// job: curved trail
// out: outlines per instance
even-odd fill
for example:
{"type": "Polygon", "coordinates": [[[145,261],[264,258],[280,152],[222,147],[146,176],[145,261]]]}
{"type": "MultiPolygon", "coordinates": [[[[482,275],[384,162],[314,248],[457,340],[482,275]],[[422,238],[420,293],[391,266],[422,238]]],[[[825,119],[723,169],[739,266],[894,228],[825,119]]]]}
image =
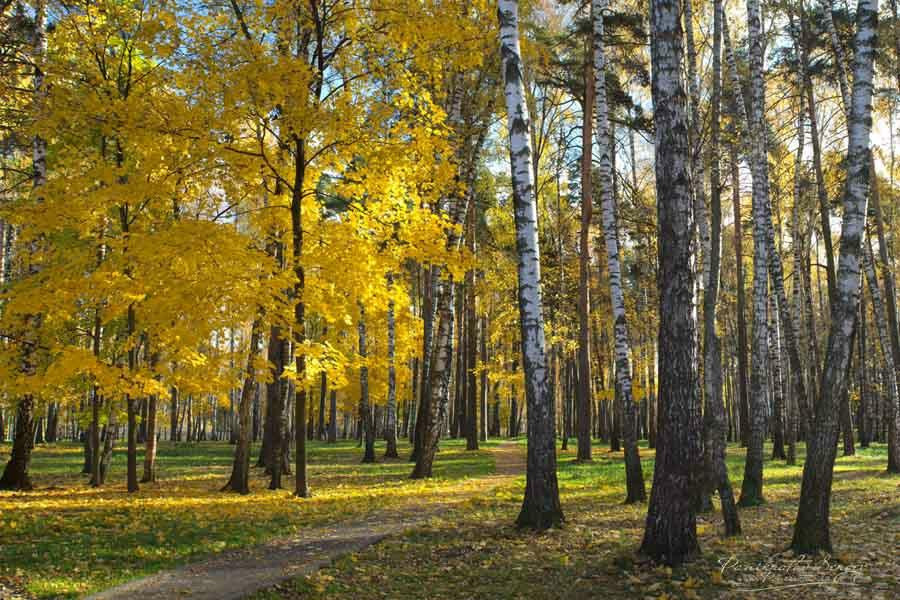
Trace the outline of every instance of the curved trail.
{"type": "Polygon", "coordinates": [[[525,449],[512,442],[504,442],[491,450],[495,463],[495,473],[479,479],[485,483],[478,491],[453,496],[448,500],[429,504],[422,509],[411,508],[373,512],[364,519],[310,528],[295,536],[274,540],[252,548],[225,552],[203,561],[137,579],[90,596],[87,600],[117,600],[132,599],[165,600],[188,598],[192,600],[229,600],[242,598],[254,592],[300,576],[311,574],[343,555],[361,550],[390,536],[399,534],[418,525],[464,501],[479,496],[525,472],[525,449]]]}

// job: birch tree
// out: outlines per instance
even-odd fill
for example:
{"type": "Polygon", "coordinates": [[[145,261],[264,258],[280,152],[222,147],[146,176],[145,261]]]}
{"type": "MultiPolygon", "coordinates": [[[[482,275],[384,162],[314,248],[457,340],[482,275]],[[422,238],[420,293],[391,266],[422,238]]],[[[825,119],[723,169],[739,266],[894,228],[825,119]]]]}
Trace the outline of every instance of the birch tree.
{"type": "Polygon", "coordinates": [[[696,492],[702,460],[701,422],[698,389],[696,326],[694,303],[695,272],[692,259],[694,227],[690,185],[688,130],[685,87],[682,74],[684,49],[679,0],[652,0],[650,4],[652,91],[655,120],[655,166],[658,214],[659,290],[659,354],[662,358],[659,368],[659,432],[653,482],[641,551],[655,560],[672,565],[680,564],[699,551],[696,527],[696,492]]]}
{"type": "MultiPolygon", "coordinates": [[[[704,425],[704,463],[707,480],[707,493],[716,490],[720,497],[726,536],[737,535],[741,530],[733,492],[725,461],[727,426],[722,394],[722,370],[721,343],[716,331],[716,316],[720,273],[722,222],[720,167],[719,163],[721,84],[721,34],[723,14],[722,0],[714,0],[711,119],[710,152],[710,242],[708,247],[709,269],[705,271],[706,278],[703,297],[704,331],[704,376],[705,398],[704,425]]],[[[740,218],[739,213],[735,218],[736,223],[740,218]]]]}
{"type": "MultiPolygon", "coordinates": [[[[387,348],[388,370],[388,382],[386,408],[386,428],[385,433],[386,443],[385,458],[397,458],[397,419],[396,386],[395,347],[396,331],[395,304],[393,299],[389,299],[387,313],[387,348]]],[[[393,276],[388,273],[387,280],[388,290],[392,292],[393,276]]]]}
{"type": "MultiPolygon", "coordinates": [[[[769,199],[769,189],[764,114],[765,106],[765,95],[763,75],[763,45],[759,0],[747,0],[751,100],[746,123],[750,141],[750,163],[753,183],[752,204],[754,253],[753,258],[753,314],[750,392],[750,428],[744,473],[739,504],[743,506],[752,506],[763,502],[763,446],[765,433],[766,367],[768,348],[767,300],[768,292],[768,252],[766,221],[766,212],[769,199]]],[[[729,53],[729,66],[733,69],[733,53],[729,53]]]]}
{"type": "MultiPolygon", "coordinates": [[[[581,229],[579,235],[579,266],[578,315],[579,321],[577,399],[578,409],[578,461],[588,461],[592,459],[591,438],[592,408],[591,381],[590,308],[591,304],[590,285],[591,244],[589,239],[593,213],[592,177],[593,173],[593,125],[596,82],[595,65],[588,64],[585,69],[582,135],[581,183],[581,229]]],[[[570,422],[570,412],[564,399],[564,449],[567,445],[570,422]]],[[[561,261],[563,255],[561,235],[558,250],[561,261]]],[[[560,283],[560,293],[563,294],[564,282],[560,283]]],[[[590,47],[595,41],[592,35],[590,47]]],[[[559,270],[562,278],[563,269],[559,270]]]]}
{"type": "Polygon", "coordinates": [[[556,471],[554,403],[547,379],[546,355],[540,284],[540,258],[537,234],[537,208],[532,174],[533,170],[528,108],[526,104],[519,37],[518,0],[498,0],[498,15],[500,34],[500,46],[506,110],[518,262],[518,295],[523,365],[528,416],[528,447],[525,497],[516,525],[540,530],[559,525],[565,519],[560,505],[556,471]]]}
{"type": "Polygon", "coordinates": [[[632,394],[631,366],[629,357],[630,351],[625,303],[619,254],[615,200],[613,191],[610,131],[606,84],[607,61],[604,45],[604,12],[608,6],[608,0],[592,0],[594,67],[594,95],[596,126],[596,138],[599,151],[599,170],[601,191],[602,221],[606,247],[611,301],[614,321],[616,391],[621,400],[623,409],[623,435],[626,473],[626,503],[640,502],[646,499],[642,471],[636,437],[637,416],[632,394]]]}
{"type": "Polygon", "coordinates": [[[242,494],[249,494],[250,451],[251,437],[251,410],[252,398],[257,386],[255,379],[256,363],[260,351],[261,329],[261,322],[257,319],[252,323],[248,355],[238,408],[238,427],[232,471],[229,480],[221,491],[231,491],[242,494]]]}
{"type": "Polygon", "coordinates": [[[820,396],[811,433],[808,440],[799,507],[791,547],[797,552],[806,554],[832,550],[829,525],[829,514],[832,482],[838,432],[837,412],[839,400],[847,384],[847,366],[849,362],[851,339],[859,303],[860,258],[861,244],[865,228],[871,159],[870,141],[874,61],[878,4],[877,0],[859,0],[857,7],[853,77],[847,156],[847,177],[844,190],[842,227],[836,283],[836,296],[831,307],[831,321],[825,358],[820,396]]]}

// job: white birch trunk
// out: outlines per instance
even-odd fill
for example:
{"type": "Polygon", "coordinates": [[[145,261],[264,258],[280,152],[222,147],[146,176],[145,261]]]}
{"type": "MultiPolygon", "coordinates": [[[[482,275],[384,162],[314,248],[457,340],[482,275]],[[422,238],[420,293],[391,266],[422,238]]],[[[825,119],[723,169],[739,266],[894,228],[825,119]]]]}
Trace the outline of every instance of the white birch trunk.
{"type": "MultiPolygon", "coordinates": [[[[766,397],[768,338],[767,306],[768,286],[768,249],[766,225],[766,212],[769,199],[769,188],[764,116],[765,104],[761,18],[759,0],[747,0],[751,101],[748,113],[747,130],[750,143],[750,162],[752,178],[753,252],[753,320],[751,354],[750,417],[750,429],[740,501],[740,506],[753,506],[763,502],[762,485],[764,428],[766,397]]],[[[729,52],[729,67],[733,66],[733,54],[729,52]]]]}
{"type": "Polygon", "coordinates": [[[838,433],[837,409],[839,400],[845,389],[851,339],[859,303],[861,244],[865,228],[871,161],[870,143],[874,61],[878,4],[877,0],[858,0],[847,162],[847,178],[843,204],[843,215],[835,298],[831,308],[832,317],[822,378],[821,395],[807,449],[799,507],[792,544],[793,550],[806,554],[832,550],[829,526],[830,499],[838,433]]]}
{"type": "MultiPolygon", "coordinates": [[[[396,400],[395,340],[396,327],[395,322],[395,308],[393,298],[388,301],[387,320],[387,347],[388,369],[388,385],[386,407],[386,445],[385,458],[397,458],[397,425],[396,400]]],[[[389,292],[393,284],[393,275],[387,274],[387,285],[389,292]]]]}
{"type": "Polygon", "coordinates": [[[602,221],[608,262],[610,293],[614,322],[615,364],[616,387],[623,406],[623,439],[625,448],[627,503],[644,501],[646,496],[636,437],[636,408],[633,400],[629,341],[617,235],[615,198],[613,193],[611,145],[606,84],[606,60],[603,36],[604,30],[604,11],[607,7],[607,0],[592,0],[594,71],[595,128],[597,145],[600,153],[599,164],[602,221]]]}
{"type": "Polygon", "coordinates": [[[514,0],[498,0],[498,11],[502,68],[509,140],[512,192],[515,209],[516,243],[518,258],[518,295],[523,363],[528,413],[528,443],[526,489],[522,509],[517,521],[518,525],[542,529],[557,525],[563,520],[559,499],[556,471],[554,406],[547,379],[545,344],[542,308],[539,246],[537,236],[537,208],[532,177],[532,153],[529,132],[530,119],[526,104],[518,25],[518,2],[514,0]]]}
{"type": "Polygon", "coordinates": [[[684,0],[685,41],[687,48],[687,68],[690,110],[690,127],[691,171],[693,199],[702,263],[702,276],[700,280],[705,291],[709,285],[711,258],[711,239],[706,202],[705,185],[705,165],[702,155],[701,132],[703,128],[700,116],[700,86],[697,68],[697,53],[694,40],[692,0],[684,0]]]}

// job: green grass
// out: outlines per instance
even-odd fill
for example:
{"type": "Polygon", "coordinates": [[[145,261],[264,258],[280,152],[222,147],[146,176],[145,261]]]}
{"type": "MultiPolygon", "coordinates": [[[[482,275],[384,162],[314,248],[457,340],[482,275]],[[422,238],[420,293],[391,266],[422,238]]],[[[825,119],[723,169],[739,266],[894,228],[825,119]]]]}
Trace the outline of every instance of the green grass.
{"type": "MultiPolygon", "coordinates": [[[[764,474],[765,504],[740,511],[744,536],[723,540],[720,513],[700,514],[697,527],[703,555],[686,566],[673,570],[642,562],[636,554],[643,533],[646,505],[622,505],[626,493],[622,453],[611,453],[598,443],[591,464],[576,463],[574,444],[559,458],[559,485],[567,521],[563,528],[540,534],[516,530],[512,525],[520,507],[523,484],[522,479],[408,534],[337,561],[332,567],[255,595],[254,600],[278,599],[422,598],[460,598],[549,599],[568,598],[793,598],[856,597],[864,589],[868,598],[896,598],[900,589],[900,566],[894,552],[900,542],[899,477],[885,475],[886,451],[884,444],[858,450],[856,456],[837,458],[832,506],[832,535],[837,554],[829,563],[818,562],[790,572],[784,568],[793,559],[784,551],[788,545],[797,508],[804,449],[799,446],[797,466],[766,460],[764,474]],[[859,586],[813,585],[799,589],[779,587],[830,577],[835,564],[855,573],[859,586]],[[760,587],[778,587],[761,593],[744,591],[760,587]],[[757,568],[747,570],[730,564],[757,568]]],[[[730,447],[727,462],[735,493],[740,494],[744,450],[730,447]]],[[[653,452],[641,447],[648,494],[653,470],[653,452]]]]}
{"type": "MultiPolygon", "coordinates": [[[[31,471],[37,490],[25,493],[0,492],[0,576],[24,581],[28,591],[40,598],[74,597],[231,548],[252,546],[276,537],[290,535],[302,527],[357,518],[375,510],[418,504],[451,491],[475,487],[474,478],[491,473],[494,464],[488,451],[466,452],[464,441],[444,441],[435,463],[434,478],[427,481],[410,481],[409,445],[400,442],[400,460],[382,461],[380,444],[377,464],[360,465],[362,453],[351,440],[331,445],[312,441],[309,448],[309,475],[313,498],[296,500],[291,494],[293,478],[284,478],[285,490],[269,491],[261,469],[253,469],[250,495],[242,496],[218,492],[230,472],[233,447],[226,443],[161,443],[158,455],[159,484],[142,486],[138,494],[125,493],[125,455],[117,448],[107,486],[100,490],[88,488],[86,475],[81,475],[82,449],[76,444],[41,445],[35,449],[31,471]]],[[[9,445],[0,445],[0,456],[7,457],[9,445]]]]}

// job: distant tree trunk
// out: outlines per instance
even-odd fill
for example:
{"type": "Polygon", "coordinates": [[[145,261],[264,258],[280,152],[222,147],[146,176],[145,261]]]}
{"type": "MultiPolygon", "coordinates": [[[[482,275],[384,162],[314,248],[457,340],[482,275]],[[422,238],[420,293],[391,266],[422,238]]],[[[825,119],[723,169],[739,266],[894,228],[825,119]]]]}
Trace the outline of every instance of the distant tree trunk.
{"type": "MultiPolygon", "coordinates": [[[[388,303],[387,320],[387,328],[388,390],[386,407],[387,419],[385,431],[386,447],[385,458],[398,458],[397,445],[397,426],[396,393],[395,346],[395,325],[394,302],[392,298],[388,303]]],[[[387,283],[389,290],[392,286],[392,277],[389,273],[387,283]]]]}
{"type": "Polygon", "coordinates": [[[415,417],[417,410],[417,405],[419,377],[419,364],[420,362],[418,357],[413,357],[410,362],[411,368],[410,395],[406,403],[404,411],[403,426],[402,435],[409,439],[410,443],[414,443],[415,433],[415,417]]]}
{"type": "Polygon", "coordinates": [[[269,489],[282,489],[281,476],[286,472],[285,453],[285,418],[286,382],[283,378],[284,367],[287,361],[288,343],[284,338],[280,327],[276,325],[271,325],[270,330],[267,355],[271,368],[271,380],[267,385],[267,407],[266,430],[265,434],[268,439],[266,446],[264,459],[266,469],[270,477],[269,489]]]}
{"type": "Polygon", "coordinates": [[[170,436],[169,434],[170,441],[180,441],[179,436],[179,430],[178,417],[179,413],[178,408],[178,389],[172,385],[170,395],[170,436]]]}
{"type": "Polygon", "coordinates": [[[863,448],[869,448],[870,441],[871,398],[869,392],[870,388],[867,381],[866,366],[868,354],[867,349],[867,335],[865,294],[863,289],[860,293],[860,298],[858,342],[858,356],[863,359],[859,361],[860,371],[860,385],[857,424],[859,444],[863,448]]]}
{"type": "Polygon", "coordinates": [[[411,477],[415,479],[430,477],[435,453],[446,418],[449,397],[450,369],[452,362],[452,339],[454,323],[453,298],[453,282],[449,279],[440,282],[440,289],[438,293],[434,354],[431,359],[431,366],[428,370],[429,381],[426,385],[430,396],[423,399],[424,410],[420,408],[420,417],[416,426],[421,428],[421,448],[416,455],[416,463],[411,477]]]}
{"type": "Polygon", "coordinates": [[[500,388],[499,383],[494,383],[494,408],[492,412],[492,427],[491,425],[492,433],[490,434],[497,437],[501,437],[501,429],[500,408],[501,404],[500,395],[500,388]]]}
{"type": "MultiPolygon", "coordinates": [[[[578,418],[577,439],[578,445],[577,460],[583,462],[592,460],[591,437],[591,410],[593,398],[591,392],[590,325],[590,230],[592,219],[592,161],[593,111],[595,102],[605,102],[605,62],[597,63],[599,54],[599,60],[604,60],[603,48],[597,49],[595,45],[598,34],[595,30],[589,49],[593,47],[592,61],[586,61],[584,78],[585,90],[583,109],[581,174],[581,226],[579,236],[579,259],[578,316],[579,322],[577,395],[578,418]],[[603,85],[604,99],[596,98],[596,89],[603,85]]],[[[568,435],[569,414],[566,410],[564,444],[565,448],[568,435]]],[[[601,36],[603,27],[601,14],[600,20],[601,36]]],[[[603,144],[598,132],[598,143],[603,144]]],[[[609,185],[607,180],[602,185],[609,185]]]]}
{"type": "MultiPolygon", "coordinates": [[[[900,446],[896,437],[897,433],[896,418],[898,395],[898,384],[896,376],[896,369],[892,368],[892,356],[888,330],[885,315],[885,308],[875,272],[871,246],[869,242],[863,241],[862,260],[863,268],[872,300],[874,320],[874,327],[881,352],[888,367],[885,371],[886,376],[885,380],[888,423],[888,472],[895,473],[900,471],[900,446]]],[[[864,355],[860,355],[858,360],[864,360],[864,355]]],[[[852,430],[850,434],[852,439],[852,430]]]]}
{"type": "MultiPolygon", "coordinates": [[[[139,491],[137,472],[137,443],[136,400],[126,393],[127,421],[127,491],[130,493],[139,491]]],[[[127,317],[126,336],[131,337],[135,332],[135,311],[133,304],[128,306],[127,317]]],[[[128,367],[129,373],[133,374],[137,367],[137,349],[133,347],[128,350],[128,367]]]]}
{"type": "MultiPolygon", "coordinates": [[[[900,363],[900,329],[898,329],[898,315],[896,299],[896,290],[894,281],[893,266],[888,254],[888,244],[886,240],[883,214],[881,209],[877,183],[877,178],[873,178],[870,197],[879,245],[879,258],[885,290],[887,322],[886,326],[889,332],[890,348],[890,353],[884,355],[890,371],[897,373],[900,363]]],[[[888,413],[888,442],[889,446],[887,471],[893,473],[900,472],[900,418],[900,407],[895,396],[895,401],[891,402],[888,413]]],[[[896,4],[892,2],[892,10],[896,10],[896,4]]],[[[860,355],[863,360],[866,355],[860,355]]]]}
{"type": "Polygon", "coordinates": [[[679,0],[652,0],[650,6],[652,90],[655,124],[655,164],[658,214],[659,298],[659,353],[661,357],[659,376],[659,436],[652,487],[641,552],[657,561],[676,566],[699,551],[696,529],[696,493],[703,456],[697,363],[698,359],[694,302],[694,270],[692,257],[694,230],[688,159],[690,155],[685,91],[682,76],[684,50],[679,0]]]}
{"type": "Polygon", "coordinates": [[[556,371],[555,375],[559,389],[557,390],[561,397],[559,404],[561,409],[562,425],[561,434],[562,438],[561,451],[568,451],[568,443],[570,435],[570,423],[571,413],[569,409],[570,399],[569,389],[570,385],[570,365],[568,360],[563,360],[561,347],[560,349],[560,356],[556,357],[556,371]],[[558,371],[565,371],[561,376],[558,371]]]}
{"type": "Polygon", "coordinates": [[[488,433],[488,375],[486,367],[488,359],[487,348],[487,337],[488,333],[486,317],[481,317],[480,322],[480,339],[479,337],[481,367],[479,387],[480,394],[479,435],[481,441],[487,441],[488,433]]]}
{"type": "Polygon", "coordinates": [[[47,413],[47,420],[45,438],[46,443],[55,443],[57,440],[58,420],[59,406],[55,401],[48,404],[47,413]]]}
{"type": "Polygon", "coordinates": [[[317,439],[321,440],[325,440],[327,435],[326,426],[326,400],[328,388],[327,385],[327,376],[324,370],[320,374],[320,397],[317,434],[317,439]]]}
{"type": "Polygon", "coordinates": [[[518,298],[526,397],[528,408],[528,443],[525,498],[516,522],[518,526],[541,530],[561,524],[564,519],[560,504],[556,470],[554,403],[548,386],[540,278],[540,261],[537,230],[537,209],[532,177],[532,158],[528,109],[526,104],[518,29],[518,2],[514,0],[499,0],[498,7],[502,68],[506,105],[513,200],[515,209],[516,241],[518,259],[518,298]]]}
{"type": "MultiPolygon", "coordinates": [[[[478,351],[477,340],[478,335],[476,311],[475,272],[474,268],[467,271],[465,284],[466,294],[465,312],[466,318],[466,344],[465,395],[467,403],[466,412],[466,428],[467,450],[478,450],[478,413],[477,408],[479,401],[477,386],[478,380],[476,372],[478,351]]],[[[467,246],[472,256],[476,256],[477,247],[476,242],[476,201],[469,202],[467,213],[467,246]]]]}
{"type": "MultiPolygon", "coordinates": [[[[414,479],[431,477],[433,462],[443,428],[446,422],[449,396],[450,370],[452,362],[452,343],[454,324],[454,287],[451,274],[442,280],[436,268],[431,276],[441,284],[437,292],[436,313],[437,327],[433,334],[435,342],[428,361],[426,392],[421,403],[417,426],[421,428],[421,438],[420,450],[414,453],[416,464],[411,475],[414,479]]],[[[472,199],[474,182],[471,178],[474,171],[474,167],[465,176],[469,178],[464,194],[455,193],[448,198],[449,219],[452,224],[459,225],[466,212],[467,205],[472,199]]],[[[451,95],[449,120],[456,126],[461,121],[461,91],[457,83],[451,95]]],[[[459,248],[460,237],[455,228],[448,231],[446,248],[451,249],[459,248]]],[[[486,127],[475,145],[476,149],[469,158],[476,156],[483,144],[486,127]]]]}
{"type": "MultiPolygon", "coordinates": [[[[823,167],[815,99],[810,69],[809,51],[806,40],[810,39],[805,11],[801,11],[801,41],[799,45],[801,62],[802,76],[806,102],[807,115],[810,121],[811,142],[813,153],[813,161],[819,210],[821,232],[825,250],[827,284],[829,303],[833,302],[836,294],[835,268],[830,221],[830,212],[823,167]]],[[[810,408],[816,406],[819,401],[816,397],[816,404],[811,404],[810,408]]]]}
{"type": "Polygon", "coordinates": [[[709,268],[706,272],[707,280],[704,285],[704,365],[705,407],[703,428],[704,434],[704,465],[708,484],[705,496],[714,489],[718,491],[720,497],[726,536],[739,535],[741,528],[725,460],[727,426],[722,390],[722,370],[721,343],[716,332],[716,316],[720,269],[722,215],[719,152],[721,81],[721,28],[723,16],[722,0],[714,0],[713,77],[711,116],[710,158],[710,225],[709,268]]]}
{"type": "Polygon", "coordinates": [[[157,399],[156,395],[151,395],[147,401],[147,414],[146,429],[145,450],[142,483],[156,482],[156,470],[157,436],[156,426],[157,412],[157,399]]]}
{"type": "MultiPolygon", "coordinates": [[[[748,0],[748,29],[751,101],[746,122],[750,144],[750,161],[753,184],[752,202],[754,251],[753,260],[753,335],[750,389],[749,442],[747,449],[740,501],[740,506],[753,506],[763,502],[763,448],[765,432],[765,419],[768,341],[767,304],[769,271],[769,251],[766,217],[769,199],[768,169],[764,115],[765,105],[761,19],[759,0],[748,0]]],[[[729,66],[733,71],[733,55],[729,54],[729,66]]]]}
{"type": "Polygon", "coordinates": [[[465,305],[466,301],[464,286],[460,283],[455,284],[456,291],[455,295],[456,305],[455,323],[457,324],[455,331],[456,338],[455,345],[455,369],[453,377],[454,391],[454,401],[452,406],[451,427],[451,437],[456,438],[462,437],[465,432],[466,414],[466,389],[465,385],[466,341],[465,305]]]}
{"type": "MultiPolygon", "coordinates": [[[[793,183],[793,204],[791,216],[791,232],[794,273],[793,277],[792,294],[793,319],[798,335],[798,342],[809,347],[809,339],[803,339],[803,313],[804,279],[802,274],[809,265],[804,265],[803,243],[805,239],[801,233],[800,218],[803,178],[803,155],[805,142],[804,113],[801,107],[797,120],[797,150],[795,155],[793,183]]],[[[796,448],[797,412],[803,404],[796,398],[790,398],[787,413],[786,439],[788,447],[786,463],[793,466],[796,462],[796,448]]],[[[811,394],[816,384],[808,377],[810,371],[806,369],[803,374],[807,382],[806,388],[811,394]]],[[[808,365],[813,359],[810,354],[806,361],[808,365]]],[[[801,98],[800,103],[802,108],[803,102],[801,98]]]]}
{"type": "Polygon", "coordinates": [[[114,443],[118,436],[118,424],[114,423],[112,413],[109,416],[109,424],[104,428],[103,445],[99,460],[98,479],[96,485],[92,480],[92,485],[99,487],[105,483],[108,473],[114,447],[114,443]]]}
{"type": "MultiPolygon", "coordinates": [[[[101,484],[100,469],[101,460],[100,413],[102,402],[99,388],[95,383],[91,389],[90,395],[91,413],[91,424],[86,436],[90,441],[90,467],[89,471],[91,474],[90,485],[96,487],[101,484]]],[[[91,334],[91,348],[93,356],[97,358],[100,354],[103,331],[100,310],[96,309],[94,315],[94,321],[91,334]]]]}
{"type": "Polygon", "coordinates": [[[837,403],[846,385],[847,366],[850,356],[850,340],[859,304],[859,286],[861,242],[865,228],[871,159],[870,143],[874,53],[877,22],[877,0],[858,0],[852,102],[850,113],[847,158],[847,178],[844,196],[839,265],[836,280],[836,296],[831,307],[831,322],[819,401],[816,411],[813,430],[808,440],[799,507],[791,546],[795,552],[806,554],[832,550],[829,526],[830,498],[838,432],[837,403]]]}
{"type": "Polygon", "coordinates": [[[733,208],[734,230],[734,243],[736,266],[737,356],[738,367],[737,372],[738,411],[739,415],[741,445],[748,446],[749,428],[747,424],[749,419],[748,372],[747,358],[748,354],[747,346],[745,284],[743,262],[742,218],[740,196],[740,179],[738,161],[738,155],[736,145],[730,144],[731,181],[733,208]]]}
{"type": "Polygon", "coordinates": [[[687,62],[687,81],[689,113],[689,137],[691,178],[698,245],[699,260],[702,267],[701,275],[695,280],[698,287],[698,304],[701,297],[699,286],[703,286],[704,294],[709,279],[711,242],[707,212],[705,190],[705,166],[702,154],[702,134],[703,126],[700,115],[700,103],[699,80],[697,72],[697,54],[693,30],[693,13],[692,0],[683,0],[685,41],[687,62]]]}
{"type": "Polygon", "coordinates": [[[770,323],[769,328],[769,364],[771,368],[772,390],[773,398],[772,431],[773,451],[772,458],[786,460],[786,456],[784,444],[785,413],[785,401],[781,367],[782,361],[780,343],[780,333],[778,313],[774,296],[769,295],[769,304],[770,323]]]}
{"type": "Polygon", "coordinates": [[[437,275],[436,267],[431,266],[425,269],[423,303],[423,350],[421,368],[421,381],[412,442],[413,450],[410,458],[410,462],[416,462],[421,451],[425,432],[426,416],[430,410],[429,402],[431,397],[430,382],[430,369],[432,358],[433,341],[434,334],[435,304],[434,300],[437,275]]]}
{"type": "Polygon", "coordinates": [[[234,457],[231,475],[228,481],[221,491],[231,491],[243,494],[249,494],[250,451],[251,447],[251,405],[257,384],[255,380],[256,374],[255,364],[260,352],[261,328],[261,323],[258,318],[252,324],[245,375],[238,407],[238,426],[234,457]]]}
{"type": "Polygon", "coordinates": [[[376,459],[374,447],[375,439],[375,421],[369,397],[367,356],[367,335],[365,319],[365,310],[360,303],[360,317],[358,323],[358,351],[361,359],[360,374],[360,417],[362,421],[364,440],[364,450],[363,463],[374,463],[376,459]]]}
{"type": "MultiPolygon", "coordinates": [[[[292,294],[294,305],[293,337],[297,386],[294,402],[295,454],[295,497],[307,498],[310,494],[307,473],[306,438],[303,425],[307,419],[306,358],[304,347],[306,339],[304,294],[305,282],[305,273],[302,260],[303,250],[303,227],[302,202],[305,190],[306,154],[306,140],[294,134],[294,182],[292,189],[290,210],[291,214],[292,249],[293,267],[295,278],[292,294]]],[[[321,90],[316,95],[317,101],[321,90]]],[[[287,451],[288,444],[284,444],[287,451]]]]}
{"type": "Polygon", "coordinates": [[[329,396],[329,411],[330,419],[328,429],[328,443],[336,443],[337,439],[337,409],[336,390],[331,388],[329,396]]]}
{"type": "MultiPolygon", "coordinates": [[[[643,502],[646,497],[636,435],[636,409],[632,394],[631,366],[629,357],[630,347],[619,253],[616,217],[616,199],[613,192],[613,164],[611,159],[612,141],[610,134],[605,71],[607,66],[604,45],[604,11],[607,7],[607,0],[592,0],[593,38],[595,77],[596,138],[600,153],[599,169],[600,175],[603,226],[606,245],[610,291],[614,323],[616,375],[616,390],[622,406],[626,478],[626,503],[643,502]]],[[[584,322],[582,332],[585,343],[588,338],[588,324],[584,322]]],[[[590,423],[588,412],[588,420],[582,426],[589,437],[590,423]]],[[[584,358],[589,367],[588,347],[584,349],[584,358]]],[[[589,370],[580,377],[589,379],[589,370]]],[[[588,388],[586,403],[590,401],[588,388]]],[[[582,248],[588,247],[585,239],[582,248]]],[[[588,298],[584,297],[586,310],[588,298]]]]}
{"type": "Polygon", "coordinates": [[[648,418],[649,422],[648,435],[648,449],[655,449],[657,444],[658,418],[656,384],[657,361],[656,360],[656,343],[652,344],[652,356],[650,360],[651,364],[649,368],[649,397],[648,418]]]}

